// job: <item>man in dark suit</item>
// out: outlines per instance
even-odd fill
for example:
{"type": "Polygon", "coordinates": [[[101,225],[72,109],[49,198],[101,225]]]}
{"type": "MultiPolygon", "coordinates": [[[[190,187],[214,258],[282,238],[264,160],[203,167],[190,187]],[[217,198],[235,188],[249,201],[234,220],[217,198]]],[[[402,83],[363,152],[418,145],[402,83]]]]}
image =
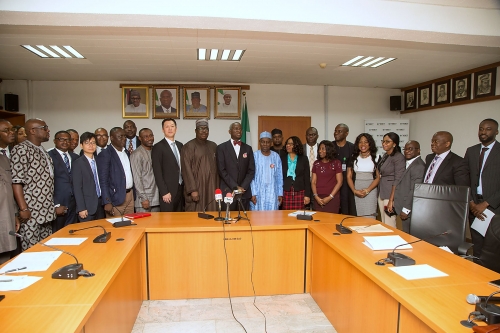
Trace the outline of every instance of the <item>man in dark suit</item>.
{"type": "Polygon", "coordinates": [[[181,174],[181,152],[183,144],[175,140],[175,136],[177,128],[175,119],[171,118],[167,118],[162,121],[162,128],[165,138],[161,140],[153,146],[151,155],[153,171],[160,197],[160,212],[179,212],[184,210],[183,180],[181,174]]]}
{"type": "Polygon", "coordinates": [[[177,109],[171,105],[173,98],[172,94],[169,90],[165,89],[160,94],[159,100],[160,100],[161,105],[156,107],[155,111],[157,115],[160,114],[170,115],[172,117],[176,116],[177,112],[177,109]]]}
{"type": "Polygon", "coordinates": [[[84,132],[80,137],[81,148],[84,154],[73,162],[72,168],[74,195],[76,203],[76,211],[78,215],[78,220],[83,222],[105,218],[104,210],[101,195],[101,191],[96,160],[95,161],[96,138],[95,134],[88,132],[84,132]]]}
{"type": "Polygon", "coordinates": [[[15,130],[14,130],[12,125],[8,120],[0,119],[0,154],[7,156],[10,160],[10,149],[9,145],[13,143],[15,139],[15,130]]]}
{"type": "Polygon", "coordinates": [[[125,132],[126,140],[124,144],[125,149],[127,150],[129,155],[136,149],[141,145],[141,143],[140,138],[136,135],[137,131],[137,128],[135,124],[132,120],[126,120],[123,125],[123,129],[125,132]]]}
{"type": "Polygon", "coordinates": [[[52,223],[52,231],[55,232],[67,225],[70,224],[76,223],[77,219],[76,217],[75,202],[72,183],[72,174],[71,170],[72,162],[76,160],[79,156],[68,151],[70,145],[71,137],[67,131],[60,131],[55,134],[54,139],[55,148],[49,151],[48,153],[53,162],[54,170],[54,201],[57,217],[52,223]]]}
{"type": "Polygon", "coordinates": [[[450,132],[442,131],[434,133],[431,143],[431,149],[433,153],[426,156],[426,167],[424,179],[424,183],[427,183],[439,185],[454,185],[469,186],[469,181],[466,166],[462,157],[459,156],[450,151],[453,141],[453,137],[450,132]]]}
{"type": "Polygon", "coordinates": [[[420,156],[420,144],[416,141],[410,141],[405,144],[404,154],[406,161],[406,168],[399,182],[393,184],[396,186],[394,198],[394,208],[402,222],[402,230],[409,234],[411,221],[410,217],[412,208],[413,194],[414,187],[416,183],[422,183],[425,169],[425,164],[420,156]]]}
{"type": "Polygon", "coordinates": [[[116,215],[124,215],[134,212],[134,203],[133,180],[129,158],[129,152],[124,148],[125,140],[125,132],[122,128],[114,127],[110,132],[111,140],[111,144],[97,156],[97,163],[99,167],[98,172],[103,204],[105,205],[104,209],[108,217],[116,215]]]}
{"type": "Polygon", "coordinates": [[[341,123],[336,126],[334,132],[334,139],[333,144],[337,153],[337,157],[340,161],[342,165],[342,172],[344,181],[340,190],[340,212],[345,215],[350,215],[357,216],[354,195],[347,182],[347,166],[354,151],[354,144],[346,140],[349,133],[349,127],[345,124],[341,123]]]}
{"type": "MultiPolygon", "coordinates": [[[[466,163],[469,174],[471,191],[473,200],[470,202],[471,222],[477,217],[479,220],[484,221],[485,217],[484,213],[487,208],[496,215],[500,214],[500,145],[496,138],[498,134],[498,122],[493,119],[485,119],[480,123],[478,134],[480,144],[475,145],[467,149],[464,159],[466,163]]],[[[474,245],[473,250],[474,256],[479,257],[481,256],[484,238],[480,233],[473,229],[471,229],[472,240],[474,245]]]]}
{"type": "MultiPolygon", "coordinates": [[[[255,171],[255,162],[252,147],[245,143],[241,142],[242,132],[242,127],[240,123],[236,122],[230,125],[229,132],[231,139],[228,141],[218,145],[216,153],[217,159],[218,172],[220,177],[220,187],[225,197],[226,193],[230,193],[237,189],[242,192],[242,203],[246,211],[249,210],[249,204],[252,196],[250,186],[250,184],[254,177],[255,171]]],[[[233,199],[233,203],[230,206],[230,210],[238,210],[237,201],[233,199]]],[[[225,203],[223,208],[225,209],[225,203]]]]}

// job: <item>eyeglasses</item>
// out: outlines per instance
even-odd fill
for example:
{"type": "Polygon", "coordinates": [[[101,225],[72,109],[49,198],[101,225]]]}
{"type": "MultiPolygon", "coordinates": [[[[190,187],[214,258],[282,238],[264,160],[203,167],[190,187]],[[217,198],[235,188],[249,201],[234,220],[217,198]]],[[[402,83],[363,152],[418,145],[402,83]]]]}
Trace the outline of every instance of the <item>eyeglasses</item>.
{"type": "Polygon", "coordinates": [[[72,139],[62,138],[54,138],[60,142],[70,142],[71,140],[72,139]]]}
{"type": "Polygon", "coordinates": [[[96,142],[94,141],[86,141],[82,143],[85,145],[96,146],[96,142]]]}
{"type": "Polygon", "coordinates": [[[46,125],[44,126],[32,127],[32,129],[44,129],[42,130],[47,131],[49,127],[46,125]]]}
{"type": "Polygon", "coordinates": [[[13,132],[13,133],[17,131],[13,128],[7,128],[5,129],[0,131],[0,132],[7,133],[13,132]]]}

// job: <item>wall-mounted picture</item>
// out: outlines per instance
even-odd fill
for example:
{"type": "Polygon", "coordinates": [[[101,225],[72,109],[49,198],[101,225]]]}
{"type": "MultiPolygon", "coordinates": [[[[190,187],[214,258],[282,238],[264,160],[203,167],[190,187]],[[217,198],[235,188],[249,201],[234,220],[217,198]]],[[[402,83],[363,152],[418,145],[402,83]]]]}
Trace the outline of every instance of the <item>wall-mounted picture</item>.
{"type": "Polygon", "coordinates": [[[210,87],[202,88],[184,87],[184,118],[190,118],[194,119],[201,118],[210,118],[210,87]]]}
{"type": "Polygon", "coordinates": [[[417,90],[415,89],[405,90],[405,110],[411,110],[416,109],[416,105],[417,103],[416,98],[416,94],[417,90]]]}
{"type": "Polygon", "coordinates": [[[470,81],[471,83],[471,74],[459,77],[453,79],[452,87],[452,91],[453,101],[459,101],[466,100],[470,99],[471,86],[470,81]]]}
{"type": "Polygon", "coordinates": [[[179,105],[179,86],[153,86],[153,96],[152,105],[154,106],[153,111],[153,118],[156,119],[173,118],[178,119],[180,118],[179,105]]]}
{"type": "Polygon", "coordinates": [[[450,102],[450,81],[443,81],[435,83],[435,105],[438,105],[445,104],[450,102]]]}
{"type": "Polygon", "coordinates": [[[148,103],[149,99],[148,97],[149,89],[147,86],[122,86],[122,118],[149,118],[149,107],[148,103]]]}
{"type": "Polygon", "coordinates": [[[495,67],[490,69],[474,73],[475,83],[475,98],[480,98],[495,95],[496,85],[496,74],[497,68],[495,67]]]}
{"type": "Polygon", "coordinates": [[[229,87],[227,88],[217,88],[215,91],[215,114],[214,118],[225,119],[241,119],[241,89],[239,88],[229,87]]]}
{"type": "Polygon", "coordinates": [[[419,97],[418,102],[419,100],[418,106],[419,108],[431,106],[432,96],[432,84],[428,84],[430,85],[423,86],[418,88],[419,97]]]}

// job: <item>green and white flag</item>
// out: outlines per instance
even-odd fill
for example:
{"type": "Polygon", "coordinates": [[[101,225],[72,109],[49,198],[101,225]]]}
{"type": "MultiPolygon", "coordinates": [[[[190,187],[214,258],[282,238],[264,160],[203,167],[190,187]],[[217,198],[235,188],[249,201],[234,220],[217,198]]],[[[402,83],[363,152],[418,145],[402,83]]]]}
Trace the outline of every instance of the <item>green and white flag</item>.
{"type": "Polygon", "coordinates": [[[246,96],[245,98],[244,105],[242,109],[242,116],[241,120],[242,130],[242,136],[241,141],[251,146],[251,139],[250,126],[247,107],[246,96]]]}

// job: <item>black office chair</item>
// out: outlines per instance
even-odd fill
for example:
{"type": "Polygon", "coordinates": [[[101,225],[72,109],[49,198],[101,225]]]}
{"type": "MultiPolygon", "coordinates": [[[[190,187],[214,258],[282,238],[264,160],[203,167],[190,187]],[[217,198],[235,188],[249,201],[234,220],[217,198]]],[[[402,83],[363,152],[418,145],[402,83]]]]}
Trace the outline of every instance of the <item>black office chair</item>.
{"type": "Polygon", "coordinates": [[[500,273],[500,215],[495,215],[492,220],[486,233],[483,246],[481,255],[478,263],[487,268],[500,273]]]}
{"type": "Polygon", "coordinates": [[[410,234],[421,239],[437,246],[446,246],[456,254],[465,255],[467,250],[473,245],[465,242],[465,234],[468,227],[469,207],[469,202],[471,199],[469,187],[464,186],[444,185],[422,184],[415,184],[413,198],[413,204],[411,216],[410,234]],[[449,230],[451,231],[449,234],[433,237],[449,230]]]}

